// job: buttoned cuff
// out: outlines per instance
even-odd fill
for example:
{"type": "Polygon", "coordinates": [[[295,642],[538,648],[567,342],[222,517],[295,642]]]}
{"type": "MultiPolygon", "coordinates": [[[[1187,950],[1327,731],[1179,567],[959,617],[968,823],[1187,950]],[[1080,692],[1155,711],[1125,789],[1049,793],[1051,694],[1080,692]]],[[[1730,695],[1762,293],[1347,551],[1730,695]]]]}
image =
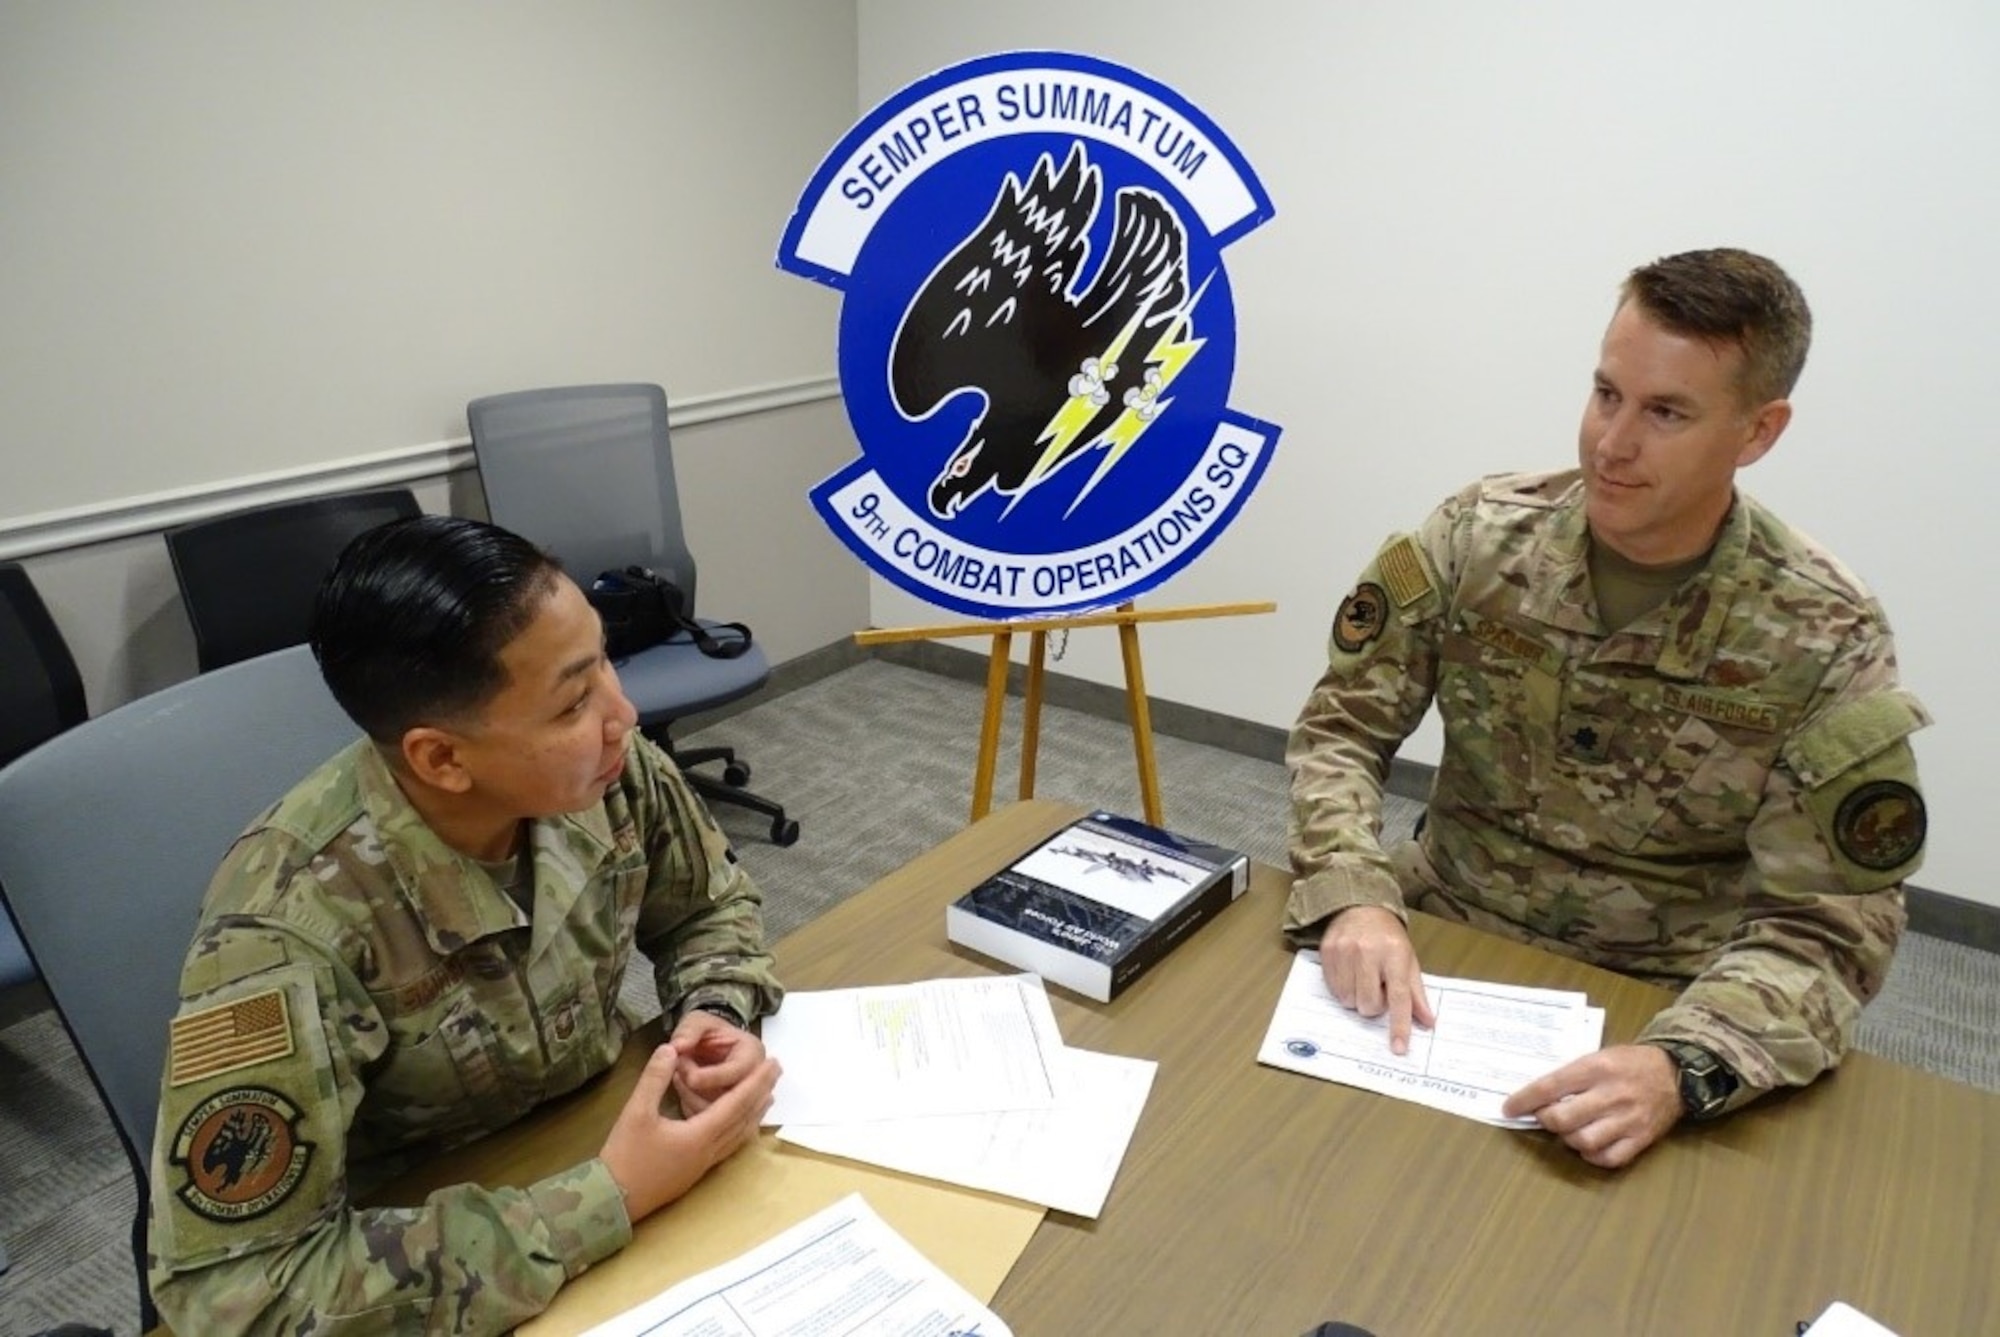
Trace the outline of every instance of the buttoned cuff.
{"type": "Polygon", "coordinates": [[[1388,909],[1407,925],[1408,915],[1399,885],[1390,870],[1378,861],[1341,861],[1294,882],[1287,904],[1283,931],[1289,941],[1300,946],[1317,946],[1327,920],[1337,912],[1360,905],[1388,909]]]}
{"type": "Polygon", "coordinates": [[[572,1168],[538,1181],[527,1190],[546,1229],[551,1253],[562,1263],[568,1280],[576,1278],[590,1267],[627,1246],[633,1234],[623,1194],[604,1161],[595,1157],[572,1168]]]}

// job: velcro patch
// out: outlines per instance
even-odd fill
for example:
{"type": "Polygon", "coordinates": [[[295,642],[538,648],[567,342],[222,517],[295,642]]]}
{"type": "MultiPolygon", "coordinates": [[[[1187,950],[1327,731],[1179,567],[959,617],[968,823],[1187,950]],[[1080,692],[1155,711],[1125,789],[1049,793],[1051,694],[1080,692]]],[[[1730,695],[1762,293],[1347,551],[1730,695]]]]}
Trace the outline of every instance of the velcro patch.
{"type": "Polygon", "coordinates": [[[1462,611],[1460,621],[1467,635],[1477,642],[1502,655],[1530,663],[1553,675],[1561,670],[1561,654],[1552,647],[1505,624],[1468,609],[1462,611]]]}
{"type": "Polygon", "coordinates": [[[300,1109],[284,1095],[264,1087],[241,1087],[218,1093],[196,1107],[179,1126],[170,1155],[171,1162],[184,1174],[175,1194],[193,1212],[212,1221],[227,1223],[247,1220],[266,1214],[290,1196],[301,1184],[316,1148],[299,1136],[300,1109]]]}
{"type": "Polygon", "coordinates": [[[1341,604],[1334,621],[1332,637],[1338,648],[1349,653],[1357,652],[1380,635],[1386,622],[1387,612],[1386,598],[1381,587],[1371,582],[1363,582],[1341,604]]]}
{"type": "Polygon", "coordinates": [[[273,989],[174,1019],[171,1028],[169,1056],[169,1087],[178,1087],[292,1054],[294,1045],[284,990],[273,989]]]}
{"type": "Polygon", "coordinates": [[[1377,565],[1398,608],[1406,607],[1433,591],[1433,584],[1414,539],[1406,535],[1391,542],[1378,556],[1377,565]]]}
{"type": "Polygon", "coordinates": [[[1811,789],[1819,787],[1881,753],[1931,722],[1929,715],[1911,694],[1898,688],[1840,704],[1787,744],[1787,759],[1802,782],[1811,789]]]}
{"type": "Polygon", "coordinates": [[[1908,863],[1922,849],[1927,833],[1927,812],[1920,794],[1909,784],[1895,780],[1880,780],[1861,785],[1842,800],[1834,818],[1834,838],[1841,853],[1856,864],[1875,871],[1888,871],[1908,863]]]}

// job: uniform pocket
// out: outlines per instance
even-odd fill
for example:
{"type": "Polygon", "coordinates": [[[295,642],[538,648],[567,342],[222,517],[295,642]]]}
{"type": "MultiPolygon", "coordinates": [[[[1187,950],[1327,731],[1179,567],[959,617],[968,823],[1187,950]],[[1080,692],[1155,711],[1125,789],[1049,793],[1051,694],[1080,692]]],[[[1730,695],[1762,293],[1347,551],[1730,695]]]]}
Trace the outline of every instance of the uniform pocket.
{"type": "Polygon", "coordinates": [[[431,1137],[448,1139],[494,1127],[494,1102],[504,1099],[505,1087],[494,1056],[492,1031],[468,998],[459,997],[435,1012],[390,1023],[396,1037],[385,1057],[385,1065],[368,1079],[369,1122],[398,1144],[431,1137]]]}
{"type": "Polygon", "coordinates": [[[1536,800],[1536,777],[1543,767],[1537,749],[1546,746],[1559,688],[1558,680],[1523,661],[1461,636],[1447,636],[1440,666],[1437,701],[1449,724],[1450,740],[1440,777],[1458,803],[1495,814],[1520,813],[1532,808],[1536,800]]]}
{"type": "Polygon", "coordinates": [[[1677,859],[1739,857],[1746,851],[1748,828],[1760,805],[1766,777],[1774,758],[1770,746],[1746,745],[1725,735],[1705,720],[1690,715],[1634,759],[1630,786],[1612,815],[1612,844],[1624,854],[1672,853],[1677,859]]]}

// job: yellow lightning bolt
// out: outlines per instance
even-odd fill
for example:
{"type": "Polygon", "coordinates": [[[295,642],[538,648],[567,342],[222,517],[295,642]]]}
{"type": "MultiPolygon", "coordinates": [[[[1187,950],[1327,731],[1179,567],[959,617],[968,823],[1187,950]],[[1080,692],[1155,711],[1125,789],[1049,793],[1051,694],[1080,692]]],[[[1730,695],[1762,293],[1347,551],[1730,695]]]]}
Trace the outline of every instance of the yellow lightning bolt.
{"type": "MultiPolygon", "coordinates": [[[[1035,441],[1048,444],[1003,512],[1002,519],[1059,462],[1066,457],[1068,450],[1098,413],[1101,406],[1087,393],[1071,395],[1035,441]]],[[[1098,357],[1099,370],[1114,366],[1148,312],[1143,306],[1098,357]]]]}
{"type": "Polygon", "coordinates": [[[1191,333],[1191,314],[1206,290],[1206,280],[1187,305],[1167,326],[1146,356],[1146,362],[1157,364],[1158,380],[1137,404],[1129,404],[1098,439],[1108,447],[1096,470],[1065,512],[1066,517],[1087,497],[1097,484],[1138,440],[1172,401],[1161,396],[1205,344],[1205,339],[1182,337],[1191,333]],[[1149,416],[1141,416],[1139,410],[1149,399],[1153,410],[1149,416]]]}

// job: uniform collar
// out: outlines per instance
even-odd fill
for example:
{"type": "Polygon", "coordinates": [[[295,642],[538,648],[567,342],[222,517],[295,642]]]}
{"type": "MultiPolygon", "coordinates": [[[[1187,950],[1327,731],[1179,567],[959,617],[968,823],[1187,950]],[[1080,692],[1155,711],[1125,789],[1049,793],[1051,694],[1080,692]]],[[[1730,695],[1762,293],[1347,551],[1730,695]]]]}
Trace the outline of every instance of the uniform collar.
{"type": "Polygon", "coordinates": [[[1555,501],[1554,518],[1531,564],[1532,573],[1521,607],[1524,614],[1546,624],[1581,634],[1597,634],[1600,629],[1589,582],[1587,562],[1589,539],[1580,471],[1572,471],[1569,484],[1555,501]]]}
{"type": "MultiPolygon", "coordinates": [[[[1603,641],[1615,657],[1649,660],[1662,676],[1695,680],[1707,671],[1735,594],[1750,534],[1749,502],[1737,493],[1704,568],[1680,586],[1663,605],[1603,641]]],[[[1603,637],[1588,573],[1589,542],[1584,487],[1579,473],[1558,500],[1555,518],[1532,564],[1533,575],[1521,607],[1526,615],[1562,630],[1603,637]]]]}
{"type": "MultiPolygon", "coordinates": [[[[363,744],[356,766],[356,784],[363,807],[379,834],[385,859],[395,874],[398,886],[433,950],[447,956],[482,938],[529,925],[528,917],[476,862],[442,842],[406,797],[377,749],[363,744]]],[[[531,822],[527,845],[532,862],[535,907],[531,954],[538,955],[554,937],[586,885],[615,845],[606,802],[580,812],[531,822]]]]}

